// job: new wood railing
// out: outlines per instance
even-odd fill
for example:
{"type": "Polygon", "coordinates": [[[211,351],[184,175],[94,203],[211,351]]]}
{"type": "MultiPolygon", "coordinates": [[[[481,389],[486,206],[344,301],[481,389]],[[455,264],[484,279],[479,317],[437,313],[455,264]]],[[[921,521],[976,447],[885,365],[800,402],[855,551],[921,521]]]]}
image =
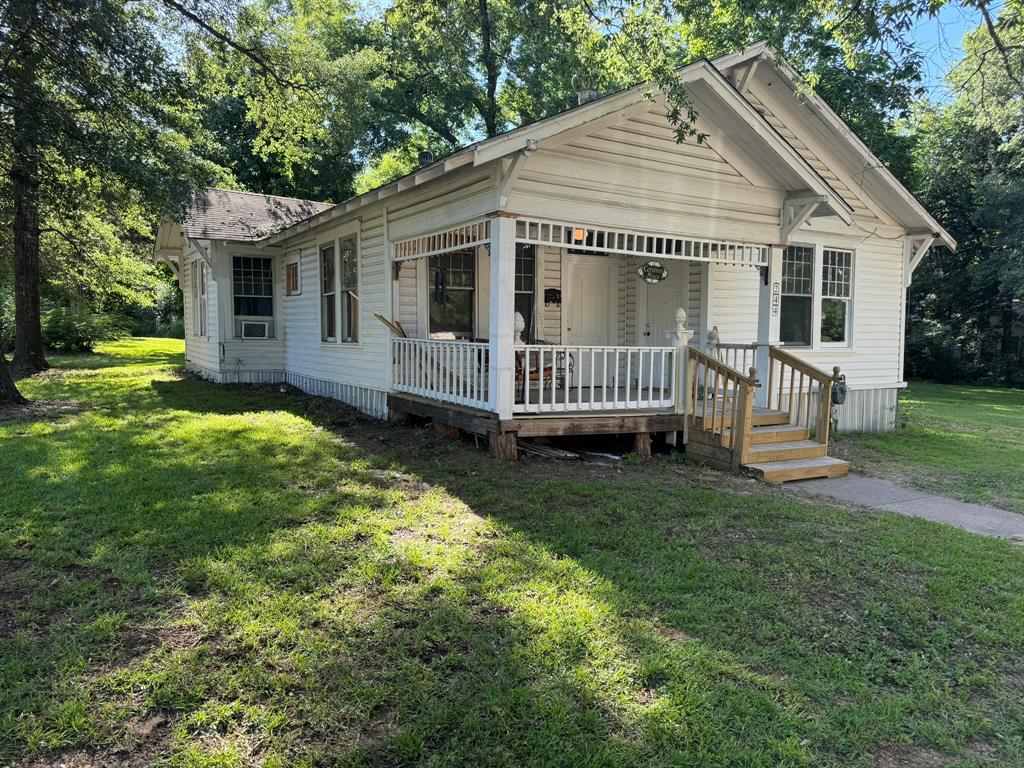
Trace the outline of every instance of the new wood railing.
{"type": "Polygon", "coordinates": [[[488,343],[447,340],[433,340],[393,337],[392,342],[392,388],[396,391],[482,409],[488,409],[488,373],[489,347],[488,343]]]}
{"type": "Polygon", "coordinates": [[[714,444],[730,452],[728,463],[737,470],[745,458],[752,422],[752,414],[755,390],[760,386],[754,367],[746,374],[693,347],[688,347],[688,388],[691,440],[696,432],[703,438],[702,442],[714,444]]]}
{"type": "Polygon", "coordinates": [[[789,412],[789,424],[807,428],[812,433],[811,438],[820,443],[828,445],[833,381],[832,376],[779,347],[772,345],[769,349],[769,363],[767,397],[767,408],[789,412]]]}

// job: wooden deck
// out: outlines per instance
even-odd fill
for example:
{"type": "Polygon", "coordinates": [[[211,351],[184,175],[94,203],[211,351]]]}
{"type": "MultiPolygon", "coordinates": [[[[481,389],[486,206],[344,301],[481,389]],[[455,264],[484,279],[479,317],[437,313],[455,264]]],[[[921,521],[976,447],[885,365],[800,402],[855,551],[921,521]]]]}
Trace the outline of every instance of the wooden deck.
{"type": "Polygon", "coordinates": [[[432,419],[435,424],[447,425],[470,433],[488,437],[496,454],[511,459],[515,451],[515,440],[519,438],[624,434],[637,435],[638,450],[643,453],[652,433],[682,431],[685,416],[660,409],[637,409],[608,411],[517,414],[512,419],[500,420],[496,414],[470,407],[446,403],[409,394],[391,392],[388,397],[388,406],[394,416],[400,418],[405,414],[432,419]]]}

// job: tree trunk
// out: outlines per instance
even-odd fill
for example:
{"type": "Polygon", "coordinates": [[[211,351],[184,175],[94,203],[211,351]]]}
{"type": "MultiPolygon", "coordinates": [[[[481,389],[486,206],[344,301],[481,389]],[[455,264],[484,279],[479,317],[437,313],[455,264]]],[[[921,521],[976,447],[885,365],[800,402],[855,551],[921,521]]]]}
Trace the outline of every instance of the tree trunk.
{"type": "Polygon", "coordinates": [[[40,252],[38,216],[39,190],[38,167],[32,159],[23,156],[15,160],[11,175],[14,204],[13,232],[14,242],[15,316],[14,366],[19,372],[34,373],[48,368],[43,349],[40,312],[40,252]]]}
{"type": "Polygon", "coordinates": [[[0,411],[12,405],[26,403],[27,401],[19,392],[14,382],[5,356],[2,349],[0,349],[0,411]]]}
{"type": "Polygon", "coordinates": [[[37,54],[30,30],[37,16],[35,5],[31,3],[21,7],[22,13],[14,15],[12,22],[14,46],[19,65],[11,84],[14,105],[10,177],[14,212],[13,219],[15,302],[15,325],[14,368],[20,372],[33,373],[48,368],[43,347],[40,312],[40,238],[39,225],[40,185],[40,149],[36,136],[40,130],[38,109],[37,54]]]}

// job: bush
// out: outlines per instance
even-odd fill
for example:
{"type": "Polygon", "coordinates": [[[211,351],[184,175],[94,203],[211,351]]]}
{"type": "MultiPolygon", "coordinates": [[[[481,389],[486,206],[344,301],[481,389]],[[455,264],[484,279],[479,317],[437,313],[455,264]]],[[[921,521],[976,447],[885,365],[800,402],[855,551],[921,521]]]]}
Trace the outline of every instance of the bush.
{"type": "Polygon", "coordinates": [[[91,352],[97,343],[101,341],[123,338],[130,335],[130,321],[122,315],[105,313],[73,312],[66,308],[56,308],[44,313],[42,320],[42,330],[45,344],[52,349],[69,353],[91,352]]]}

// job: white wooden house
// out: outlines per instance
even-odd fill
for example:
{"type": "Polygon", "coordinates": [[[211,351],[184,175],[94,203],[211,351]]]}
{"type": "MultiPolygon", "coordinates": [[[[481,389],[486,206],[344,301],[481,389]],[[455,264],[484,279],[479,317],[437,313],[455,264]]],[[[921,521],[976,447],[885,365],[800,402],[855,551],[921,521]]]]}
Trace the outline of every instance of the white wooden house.
{"type": "Polygon", "coordinates": [[[215,190],[202,194],[183,224],[164,223],[158,236],[157,256],[176,265],[185,299],[188,367],[219,382],[286,382],[308,392],[338,398],[378,418],[409,412],[489,436],[497,453],[514,457],[516,437],[611,432],[637,434],[641,451],[651,433],[664,432],[710,464],[753,467],[769,479],[843,473],[846,465],[826,457],[832,368],[841,367],[849,390],[837,420],[844,430],[891,430],[903,377],[905,291],[917,264],[934,242],[956,247],[950,236],[818,96],[801,91],[797,75],[760,43],[733,55],[693,63],[679,72],[699,115],[696,127],[707,139],[677,143],[660,98],[648,99],[646,86],[628,89],[462,149],[390,184],[335,205],[215,190]],[[373,315],[400,325],[405,339],[373,315]],[[684,310],[686,333],[676,327],[684,310]]]}

